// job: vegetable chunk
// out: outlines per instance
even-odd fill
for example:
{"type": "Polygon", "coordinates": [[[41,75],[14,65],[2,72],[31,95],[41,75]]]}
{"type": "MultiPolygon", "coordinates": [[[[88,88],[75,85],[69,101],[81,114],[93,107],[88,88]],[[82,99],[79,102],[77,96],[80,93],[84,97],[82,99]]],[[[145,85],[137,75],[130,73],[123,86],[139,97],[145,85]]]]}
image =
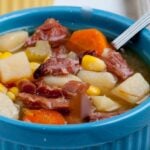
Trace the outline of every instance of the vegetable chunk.
{"type": "Polygon", "coordinates": [[[100,59],[96,57],[88,55],[85,55],[82,59],[82,67],[86,70],[100,72],[106,70],[106,65],[103,60],[100,59]]]}
{"type": "Polygon", "coordinates": [[[91,50],[95,50],[98,55],[101,55],[104,49],[105,48],[106,48],[110,47],[105,36],[104,37],[103,33],[96,29],[82,29],[84,30],[79,30],[74,32],[71,37],[68,41],[67,43],[67,47],[70,51],[74,51],[79,54],[80,53],[91,50]]]}
{"type": "Polygon", "coordinates": [[[12,82],[18,80],[22,78],[26,78],[30,77],[32,73],[29,62],[25,53],[24,52],[21,52],[17,53],[13,55],[8,58],[1,60],[0,61],[0,77],[2,82],[5,83],[12,82]]]}
{"type": "Polygon", "coordinates": [[[126,101],[130,103],[133,103],[134,104],[145,96],[150,92],[150,87],[148,83],[143,77],[140,73],[138,73],[134,74],[134,75],[130,77],[115,88],[112,90],[112,94],[113,94],[118,97],[121,98],[126,101]]]}
{"type": "Polygon", "coordinates": [[[11,118],[16,119],[18,119],[19,114],[19,110],[12,101],[9,97],[2,93],[0,93],[0,115],[11,118]]]}
{"type": "Polygon", "coordinates": [[[114,111],[120,108],[120,105],[119,104],[108,97],[104,96],[92,96],[91,99],[92,97],[92,101],[95,106],[97,111],[106,111],[107,112],[114,111]]]}
{"type": "Polygon", "coordinates": [[[66,75],[56,76],[46,76],[43,78],[45,83],[50,86],[54,86],[63,87],[67,82],[72,81],[81,81],[80,78],[77,77],[77,76],[70,74],[66,75]]]}
{"type": "Polygon", "coordinates": [[[33,123],[48,124],[55,124],[59,125],[67,123],[66,122],[64,118],[59,112],[52,110],[41,109],[37,110],[24,109],[23,112],[23,121],[31,122],[33,123]]]}
{"type": "Polygon", "coordinates": [[[24,44],[28,37],[28,32],[24,31],[17,31],[15,32],[7,33],[7,34],[0,36],[0,51],[3,52],[7,52],[5,51],[11,52],[15,52],[19,50],[24,44]]]}
{"type": "Polygon", "coordinates": [[[47,57],[51,57],[52,53],[51,48],[48,42],[49,41],[37,41],[36,46],[34,47],[28,47],[26,50],[26,55],[27,55],[29,60],[31,61],[40,62],[45,61],[43,60],[47,57]]]}
{"type": "Polygon", "coordinates": [[[108,72],[100,72],[88,71],[83,70],[79,71],[79,72],[77,76],[83,81],[90,84],[95,86],[101,89],[102,94],[106,94],[109,91],[115,86],[117,82],[117,78],[110,73],[108,72]]]}

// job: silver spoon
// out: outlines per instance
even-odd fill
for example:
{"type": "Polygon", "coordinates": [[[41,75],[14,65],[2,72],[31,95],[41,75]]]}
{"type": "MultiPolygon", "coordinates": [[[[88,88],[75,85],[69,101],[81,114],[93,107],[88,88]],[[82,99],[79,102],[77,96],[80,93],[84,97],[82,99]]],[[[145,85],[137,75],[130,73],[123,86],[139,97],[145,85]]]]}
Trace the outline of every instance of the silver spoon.
{"type": "Polygon", "coordinates": [[[119,49],[125,44],[140,31],[144,28],[148,26],[150,23],[150,12],[149,12],[144,15],[132,25],[122,33],[115,39],[111,42],[114,48],[117,50],[119,49]]]}

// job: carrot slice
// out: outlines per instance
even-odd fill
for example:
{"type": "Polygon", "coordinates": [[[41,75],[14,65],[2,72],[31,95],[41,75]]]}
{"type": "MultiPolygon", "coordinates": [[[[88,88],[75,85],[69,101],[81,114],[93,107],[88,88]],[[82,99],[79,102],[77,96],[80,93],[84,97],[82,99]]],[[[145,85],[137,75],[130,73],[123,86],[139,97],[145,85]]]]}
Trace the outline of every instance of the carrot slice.
{"type": "Polygon", "coordinates": [[[95,50],[98,55],[102,54],[102,53],[104,49],[105,48],[106,48],[110,47],[104,34],[98,30],[96,29],[82,29],[84,30],[80,30],[73,32],[73,33],[67,43],[66,46],[70,51],[75,51],[77,53],[81,53],[85,51],[91,50],[95,50]]]}
{"type": "Polygon", "coordinates": [[[66,122],[63,116],[58,112],[53,110],[49,110],[43,109],[37,110],[23,109],[23,115],[22,120],[25,121],[34,123],[47,124],[55,124],[59,125],[61,124],[65,124],[66,122]]]}

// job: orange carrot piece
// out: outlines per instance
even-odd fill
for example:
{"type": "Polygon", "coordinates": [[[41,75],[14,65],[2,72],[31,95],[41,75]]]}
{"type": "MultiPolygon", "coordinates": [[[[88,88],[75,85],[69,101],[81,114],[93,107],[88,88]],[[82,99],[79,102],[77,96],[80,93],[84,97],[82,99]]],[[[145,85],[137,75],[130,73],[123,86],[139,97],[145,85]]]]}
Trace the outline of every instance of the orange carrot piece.
{"type": "Polygon", "coordinates": [[[84,30],[80,30],[73,32],[73,33],[70,38],[66,44],[67,48],[71,51],[75,51],[77,53],[81,53],[85,51],[91,50],[95,50],[98,55],[101,55],[104,49],[105,48],[106,48],[110,47],[104,34],[103,33],[96,29],[82,29],[84,30]]]}
{"type": "Polygon", "coordinates": [[[37,110],[23,109],[23,115],[22,120],[25,121],[34,123],[47,124],[57,124],[55,125],[65,124],[66,122],[63,116],[58,112],[53,110],[49,110],[43,109],[37,110]]]}

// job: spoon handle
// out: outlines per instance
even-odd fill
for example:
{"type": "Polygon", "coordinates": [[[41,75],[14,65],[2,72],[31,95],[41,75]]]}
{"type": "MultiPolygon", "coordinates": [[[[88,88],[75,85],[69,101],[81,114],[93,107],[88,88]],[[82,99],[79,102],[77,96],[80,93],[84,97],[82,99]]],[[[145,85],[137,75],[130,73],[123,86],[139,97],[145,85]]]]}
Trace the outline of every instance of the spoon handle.
{"type": "Polygon", "coordinates": [[[119,49],[125,44],[134,36],[141,30],[150,24],[150,12],[148,12],[139,19],[132,25],[121,34],[115,39],[112,41],[112,44],[117,51],[119,49]]]}

